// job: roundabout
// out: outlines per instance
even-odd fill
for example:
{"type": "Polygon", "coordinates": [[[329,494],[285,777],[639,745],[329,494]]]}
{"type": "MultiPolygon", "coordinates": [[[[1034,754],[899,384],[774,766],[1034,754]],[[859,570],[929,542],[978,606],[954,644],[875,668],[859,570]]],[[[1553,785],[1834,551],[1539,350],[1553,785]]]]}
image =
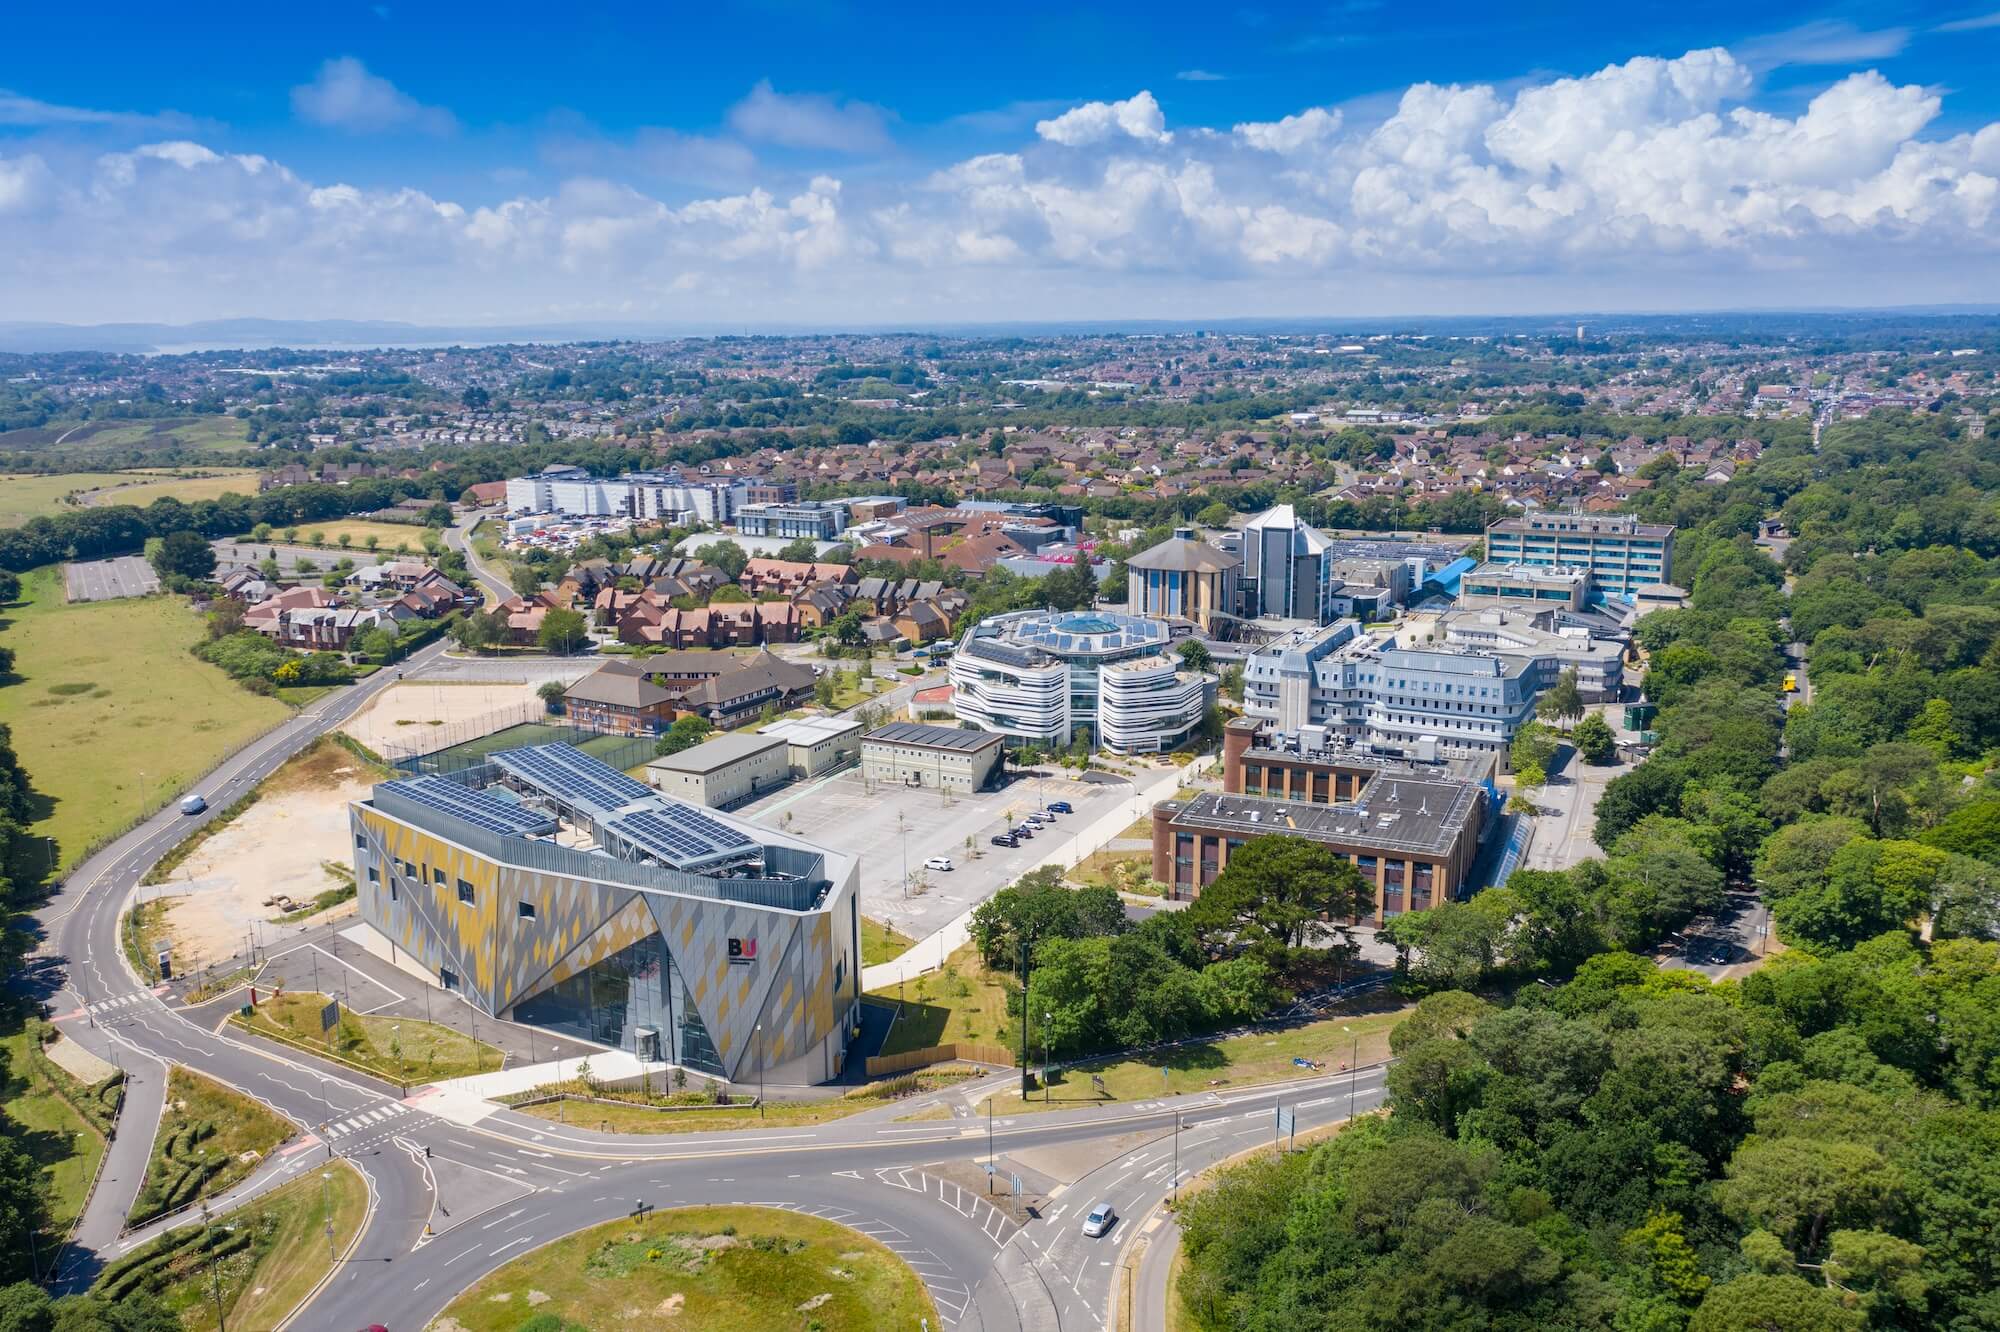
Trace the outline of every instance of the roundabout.
{"type": "Polygon", "coordinates": [[[463,1293],[430,1325],[437,1332],[514,1332],[531,1324],[535,1331],[629,1325],[706,1327],[726,1326],[748,1332],[809,1326],[831,1331],[939,1326],[938,1312],[916,1272],[874,1235],[801,1212],[768,1207],[723,1205],[680,1207],[634,1214],[557,1239],[508,1262],[463,1293]]]}

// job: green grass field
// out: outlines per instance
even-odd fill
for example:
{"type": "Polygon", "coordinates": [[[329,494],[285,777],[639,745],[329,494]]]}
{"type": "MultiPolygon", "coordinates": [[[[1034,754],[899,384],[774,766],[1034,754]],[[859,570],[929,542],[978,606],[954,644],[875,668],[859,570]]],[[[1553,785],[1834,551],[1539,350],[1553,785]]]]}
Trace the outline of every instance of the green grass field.
{"type": "Polygon", "coordinates": [[[128,1220],[134,1225],[225,1191],[249,1176],[270,1152],[294,1134],[294,1126],[250,1098],[177,1065],[170,1068],[164,1108],[146,1174],[128,1220]]]}
{"type": "MultiPolygon", "coordinates": [[[[1171,1051],[1127,1059],[1110,1059],[1060,1070],[1052,1077],[1046,1099],[1039,1088],[1024,1102],[1017,1089],[994,1097],[994,1112],[1000,1115],[1075,1108],[1081,1104],[1100,1104],[1319,1076],[1388,1059],[1388,1032],[1408,1014],[1407,1007],[1358,1013],[1290,1027],[1186,1044],[1171,1051]],[[1320,1066],[1317,1070],[1296,1065],[1293,1058],[1309,1059],[1320,1066]],[[1101,1089],[1091,1081],[1093,1073],[1104,1081],[1101,1089]]],[[[1031,1033],[1031,1057],[1038,1056],[1031,1033]]]]}
{"type": "Polygon", "coordinates": [[[140,471],[122,474],[117,481],[107,483],[111,488],[92,493],[86,502],[95,505],[131,505],[143,507],[160,498],[172,497],[186,503],[219,498],[229,492],[253,497],[257,492],[257,470],[231,468],[227,469],[201,469],[198,475],[176,476],[169,473],[151,473],[140,471]]]}
{"type": "Polygon", "coordinates": [[[60,424],[0,433],[0,451],[48,452],[71,449],[140,448],[168,448],[177,446],[195,450],[228,451],[247,448],[247,423],[228,416],[206,416],[60,424]]]}
{"type": "Polygon", "coordinates": [[[426,530],[423,526],[347,518],[299,525],[296,540],[283,536],[290,528],[281,529],[273,534],[274,541],[367,553],[369,540],[372,536],[377,542],[374,554],[394,553],[400,545],[412,553],[422,552],[426,530]],[[343,536],[349,537],[349,545],[343,548],[339,544],[343,536]]]}
{"type": "Polygon", "coordinates": [[[87,472],[50,475],[26,474],[0,474],[0,527],[18,526],[37,516],[51,516],[68,508],[62,501],[71,493],[124,483],[132,479],[129,475],[110,472],[87,472]]]}
{"type": "MultiPolygon", "coordinates": [[[[500,1069],[504,1060],[500,1049],[445,1026],[413,1019],[355,1015],[344,1011],[330,1047],[333,1053],[395,1082],[425,1082],[500,1069]]],[[[232,1015],[231,1024],[249,1031],[276,1035],[319,1048],[327,1048],[319,1019],[329,996],[305,992],[293,992],[261,1001],[252,1019],[232,1015]]]]}
{"type": "Polygon", "coordinates": [[[179,598],[145,598],[67,605],[59,569],[50,566],[23,575],[23,604],[0,609],[0,639],[15,652],[19,682],[0,690],[0,723],[10,725],[15,749],[44,803],[29,832],[57,839],[59,866],[72,867],[94,845],[183,792],[225,754],[291,715],[285,703],[245,692],[218,668],[196,659],[188,649],[203,636],[203,624],[179,598]]]}
{"type": "MultiPolygon", "coordinates": [[[[1010,975],[988,971],[970,942],[950,954],[943,969],[904,983],[900,988],[903,1008],[881,1051],[886,1055],[947,1043],[968,1042],[1011,1046],[1012,1038],[1006,1003],[1007,992],[1016,984],[1010,975]]],[[[899,997],[899,987],[892,986],[873,993],[873,997],[892,1006],[899,997]]]]}
{"type": "Polygon", "coordinates": [[[810,1328],[825,1332],[941,1327],[937,1311],[917,1275],[883,1245],[855,1231],[815,1217],[770,1208],[720,1206],[679,1208],[593,1227],[516,1259],[459,1295],[434,1325],[453,1325],[469,1332],[513,1332],[537,1312],[553,1316],[565,1325],[601,1330],[624,1325],[729,1329],[733,1332],[790,1332],[810,1328]]]}
{"type": "Polygon", "coordinates": [[[914,940],[884,923],[863,917],[860,923],[860,932],[863,967],[893,960],[909,949],[914,940]]]}
{"type": "Polygon", "coordinates": [[[216,1326],[218,1292],[229,1328],[267,1329],[276,1327],[330,1268],[325,1223],[333,1222],[333,1253],[342,1254],[367,1215],[367,1188],[359,1173],[344,1161],[307,1174],[218,1219],[205,1237],[199,1228],[175,1232],[149,1243],[108,1268],[101,1284],[109,1290],[128,1264],[148,1268],[138,1286],[158,1298],[186,1332],[203,1332],[216,1326]],[[209,1243],[216,1242],[220,1256],[210,1262],[209,1243]],[[173,1256],[153,1262],[163,1252],[173,1256]]]}
{"type": "MultiPolygon", "coordinates": [[[[48,1217],[48,1236],[59,1243],[81,1210],[106,1148],[103,1139],[47,1081],[31,1062],[29,1030],[17,1030],[0,1039],[6,1060],[6,1082],[0,1090],[0,1110],[15,1128],[11,1138],[25,1149],[40,1168],[48,1217]]],[[[71,1083],[74,1093],[82,1092],[80,1084],[71,1083]]]]}

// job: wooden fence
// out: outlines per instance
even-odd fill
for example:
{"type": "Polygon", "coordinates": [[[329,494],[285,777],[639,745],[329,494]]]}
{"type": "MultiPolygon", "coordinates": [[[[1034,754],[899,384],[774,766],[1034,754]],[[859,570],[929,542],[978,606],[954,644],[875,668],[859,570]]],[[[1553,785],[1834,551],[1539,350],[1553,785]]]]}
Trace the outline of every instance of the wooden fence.
{"type": "Polygon", "coordinates": [[[904,1072],[946,1062],[961,1061],[1009,1067],[1016,1065],[1016,1055],[1005,1048],[992,1045],[969,1043],[948,1043],[903,1052],[898,1054],[870,1057],[866,1062],[866,1074],[871,1077],[904,1072]]]}

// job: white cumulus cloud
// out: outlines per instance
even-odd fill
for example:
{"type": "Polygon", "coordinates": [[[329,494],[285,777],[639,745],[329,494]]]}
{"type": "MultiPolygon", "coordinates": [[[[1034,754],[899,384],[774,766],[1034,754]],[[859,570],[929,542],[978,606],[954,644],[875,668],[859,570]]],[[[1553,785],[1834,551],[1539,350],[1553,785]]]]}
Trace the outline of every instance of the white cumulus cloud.
{"type": "Polygon", "coordinates": [[[1036,122],[1036,132],[1045,140],[1071,147],[1089,145],[1120,137],[1160,144],[1169,144],[1174,136],[1164,128],[1164,114],[1150,91],[1142,91],[1129,98],[1115,102],[1092,101],[1075,107],[1053,118],[1036,122]]]}
{"type": "Polygon", "coordinates": [[[793,148],[831,150],[846,153],[878,152],[890,144],[884,112],[878,107],[859,101],[844,101],[817,93],[789,94],[776,91],[768,80],[761,81],[729,111],[729,125],[744,138],[793,148]]]}
{"type": "Polygon", "coordinates": [[[357,133],[376,133],[403,128],[433,134],[450,133],[457,123],[449,111],[422,104],[387,80],[370,72],[359,59],[345,56],[324,61],[312,82],[292,88],[291,101],[295,113],[311,124],[357,133]]]}
{"type": "Polygon", "coordinates": [[[303,177],[285,163],[184,135],[81,158],[43,147],[0,158],[0,285],[16,318],[184,318],[240,313],[507,319],[549,310],[639,312],[737,325],[760,318],[841,322],[1190,311],[1332,313],[1363,291],[1379,310],[1484,309],[1598,302],[1609,291],[1640,307],[1773,301],[1896,303],[1957,299],[2000,282],[2000,124],[1942,131],[1943,94],[1866,71],[1835,80],[1784,112],[1759,104],[1752,65],[1719,47],[1512,86],[1416,83],[1384,113],[1308,105],[1274,120],[1172,131],[1151,93],[1084,104],[1010,131],[1014,143],[911,177],[892,157],[846,179],[795,174],[750,152],[745,140],[824,152],[886,147],[887,115],[865,104],[758,88],[732,111],[727,137],[657,131],[544,155],[558,183],[493,201],[303,177]],[[658,190],[661,181],[695,186],[695,197],[658,190]]]}

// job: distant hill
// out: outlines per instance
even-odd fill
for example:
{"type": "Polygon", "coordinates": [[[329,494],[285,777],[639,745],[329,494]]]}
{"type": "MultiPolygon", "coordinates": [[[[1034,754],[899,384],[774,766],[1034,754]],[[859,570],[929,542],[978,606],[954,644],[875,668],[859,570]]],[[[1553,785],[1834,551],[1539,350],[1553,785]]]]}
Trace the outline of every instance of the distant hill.
{"type": "Polygon", "coordinates": [[[71,351],[158,353],[273,348],[355,350],[385,347],[627,341],[696,336],[885,333],[1040,336],[1209,331],[1233,334],[1319,334],[1545,335],[1585,324],[1593,338],[1611,334],[1851,334],[1861,329],[1958,327],[1992,333],[2000,305],[1962,305],[1883,309],[1735,310],[1665,313],[1582,310],[1519,315],[1299,318],[1250,316],[1214,319],[993,322],[933,322],[914,325],[674,325],[637,322],[482,325],[420,324],[382,320],[305,320],[234,318],[175,324],[138,322],[80,325],[0,320],[0,352],[29,353],[71,351]]]}

